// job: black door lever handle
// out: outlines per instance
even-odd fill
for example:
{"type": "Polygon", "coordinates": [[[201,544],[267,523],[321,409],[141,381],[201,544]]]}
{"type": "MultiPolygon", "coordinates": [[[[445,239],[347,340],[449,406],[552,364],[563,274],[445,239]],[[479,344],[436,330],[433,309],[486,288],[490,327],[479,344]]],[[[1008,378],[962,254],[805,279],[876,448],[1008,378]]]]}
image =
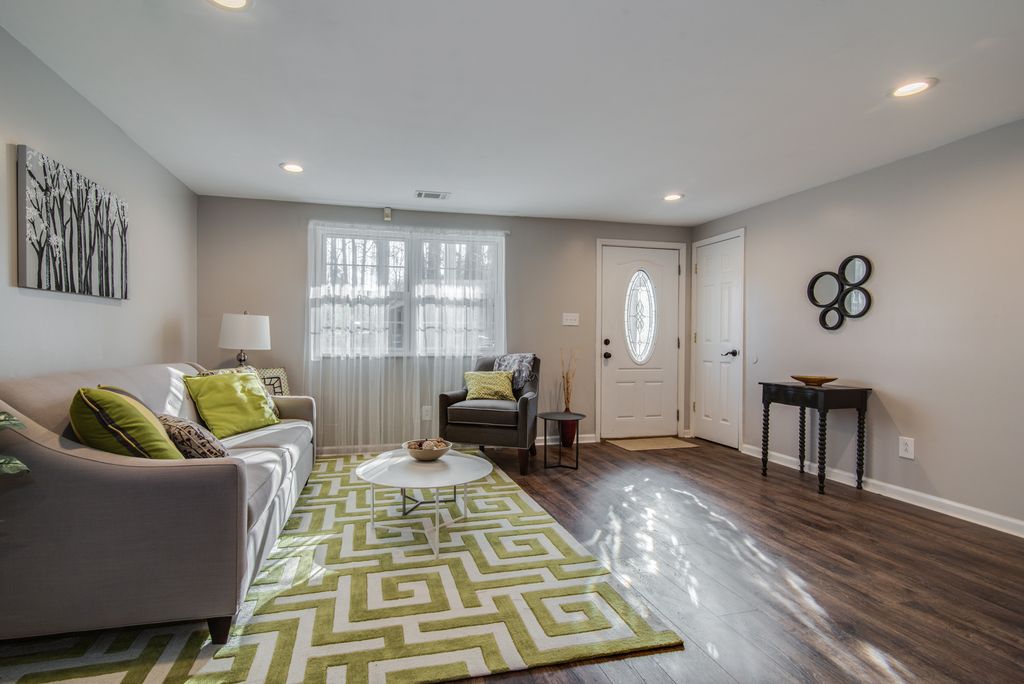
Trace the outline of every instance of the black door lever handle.
{"type": "Polygon", "coordinates": [[[738,356],[738,350],[734,349],[720,355],[723,356],[730,356],[734,357],[738,356]]]}

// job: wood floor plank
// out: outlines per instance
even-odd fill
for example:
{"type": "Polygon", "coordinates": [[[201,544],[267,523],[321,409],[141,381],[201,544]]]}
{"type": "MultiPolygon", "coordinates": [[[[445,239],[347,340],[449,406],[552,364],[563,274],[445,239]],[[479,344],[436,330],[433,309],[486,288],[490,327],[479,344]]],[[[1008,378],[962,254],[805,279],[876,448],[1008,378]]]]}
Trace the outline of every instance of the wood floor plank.
{"type": "Polygon", "coordinates": [[[661,682],[666,681],[959,681],[1020,682],[1024,659],[1024,540],[869,492],[830,482],[825,496],[817,495],[815,475],[771,465],[768,478],[761,477],[759,461],[733,450],[698,440],[699,448],[631,453],[608,444],[582,445],[579,471],[543,470],[537,458],[528,476],[515,475],[515,453],[496,450],[493,455],[524,489],[612,569],[615,577],[686,640],[686,649],[516,673],[509,681],[661,682]]]}

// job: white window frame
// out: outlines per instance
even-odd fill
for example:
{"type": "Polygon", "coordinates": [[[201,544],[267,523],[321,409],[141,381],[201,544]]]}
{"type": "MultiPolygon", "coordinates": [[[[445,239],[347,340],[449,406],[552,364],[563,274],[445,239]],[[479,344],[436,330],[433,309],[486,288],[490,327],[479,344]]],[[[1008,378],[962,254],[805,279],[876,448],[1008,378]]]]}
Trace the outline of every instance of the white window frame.
{"type": "Polygon", "coordinates": [[[417,283],[433,282],[437,279],[427,280],[423,246],[432,242],[491,245],[494,249],[494,263],[493,274],[496,290],[502,294],[494,301],[492,339],[494,348],[488,348],[476,355],[500,355],[506,352],[505,231],[410,228],[383,228],[364,224],[340,223],[314,220],[310,222],[308,274],[309,286],[305,303],[307,322],[306,328],[307,354],[314,360],[346,357],[346,354],[323,354],[314,342],[310,314],[310,294],[317,269],[325,270],[325,264],[315,264],[321,256],[326,257],[325,241],[332,238],[351,238],[361,240],[373,240],[377,243],[378,263],[374,266],[378,281],[388,277],[391,268],[389,242],[402,240],[405,244],[405,286],[402,304],[406,312],[401,346],[392,349],[390,339],[387,357],[410,357],[431,358],[445,355],[419,348],[418,320],[425,297],[417,297],[414,291],[417,283]]]}

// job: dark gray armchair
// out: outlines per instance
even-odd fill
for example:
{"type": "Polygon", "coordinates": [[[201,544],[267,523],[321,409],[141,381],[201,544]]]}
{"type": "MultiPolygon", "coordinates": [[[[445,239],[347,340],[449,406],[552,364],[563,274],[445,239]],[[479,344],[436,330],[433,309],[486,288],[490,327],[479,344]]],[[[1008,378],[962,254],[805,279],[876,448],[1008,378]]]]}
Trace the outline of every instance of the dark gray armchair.
{"type": "MultiPolygon", "coordinates": [[[[466,400],[467,388],[443,393],[439,396],[439,433],[442,438],[452,442],[476,444],[481,445],[481,451],[486,446],[515,448],[519,450],[519,474],[528,474],[530,456],[537,454],[535,447],[540,359],[534,356],[531,376],[521,391],[515,393],[516,401],[490,400],[466,400]]],[[[479,371],[493,370],[495,357],[485,357],[479,359],[474,370],[479,371]]]]}

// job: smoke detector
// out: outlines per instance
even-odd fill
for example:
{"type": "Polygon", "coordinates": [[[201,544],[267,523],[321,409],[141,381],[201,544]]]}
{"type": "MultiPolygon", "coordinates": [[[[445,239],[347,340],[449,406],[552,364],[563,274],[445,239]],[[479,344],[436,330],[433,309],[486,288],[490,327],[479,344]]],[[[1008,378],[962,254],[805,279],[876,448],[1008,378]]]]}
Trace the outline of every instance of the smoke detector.
{"type": "Polygon", "coordinates": [[[417,190],[414,195],[420,199],[442,200],[449,199],[451,192],[422,190],[417,190]]]}

